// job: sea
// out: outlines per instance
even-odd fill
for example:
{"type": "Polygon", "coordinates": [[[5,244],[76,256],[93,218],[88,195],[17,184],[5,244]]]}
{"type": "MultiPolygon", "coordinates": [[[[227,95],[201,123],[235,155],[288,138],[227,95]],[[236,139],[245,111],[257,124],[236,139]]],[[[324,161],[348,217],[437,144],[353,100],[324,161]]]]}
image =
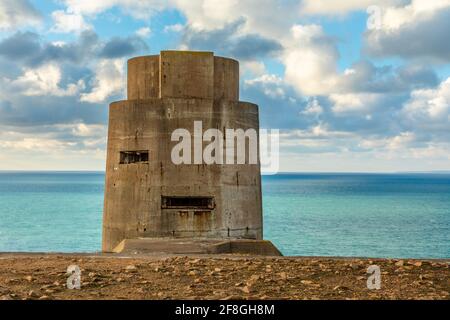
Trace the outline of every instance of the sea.
{"type": "MultiPolygon", "coordinates": [[[[264,221],[264,238],[270,240],[287,256],[328,256],[402,258],[450,258],[450,174],[411,173],[393,174],[300,173],[292,174],[285,173],[262,177],[264,221]]],[[[101,235],[104,183],[104,172],[16,172],[0,171],[0,252],[97,252],[101,250],[101,235]]]]}

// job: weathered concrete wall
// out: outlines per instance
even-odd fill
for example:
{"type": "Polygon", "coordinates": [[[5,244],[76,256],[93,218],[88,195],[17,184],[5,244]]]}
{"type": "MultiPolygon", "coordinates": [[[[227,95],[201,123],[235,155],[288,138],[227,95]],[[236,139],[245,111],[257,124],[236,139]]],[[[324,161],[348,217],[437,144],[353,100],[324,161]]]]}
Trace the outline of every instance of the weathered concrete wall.
{"type": "Polygon", "coordinates": [[[152,56],[138,57],[128,60],[128,67],[127,90],[127,100],[139,99],[156,98],[160,97],[160,88],[159,81],[160,83],[159,68],[159,55],[154,55],[152,56]]]}
{"type": "Polygon", "coordinates": [[[182,54],[178,51],[162,51],[160,55],[160,98],[168,97],[212,99],[214,95],[214,57],[212,52],[186,52],[182,54]]]}
{"type": "Polygon", "coordinates": [[[225,58],[219,57],[214,57],[214,99],[218,100],[222,99],[235,101],[239,101],[239,65],[237,61],[232,59],[225,58]]]}
{"type": "Polygon", "coordinates": [[[218,128],[225,134],[225,129],[259,129],[258,107],[252,103],[238,102],[238,65],[235,60],[213,57],[212,53],[172,52],[161,52],[159,60],[160,70],[155,69],[157,56],[135,58],[129,61],[128,96],[134,98],[110,104],[103,230],[103,251],[111,251],[124,239],[143,237],[216,238],[239,238],[262,239],[262,227],[261,185],[259,159],[257,164],[229,165],[186,164],[176,165],[171,162],[171,151],[176,142],[171,142],[171,134],[175,129],[184,128],[194,134],[194,121],[202,121],[203,129],[218,128]],[[162,196],[213,197],[215,206],[210,209],[162,209],[162,196]],[[149,150],[149,159],[145,162],[120,164],[120,151],[149,150]],[[159,83],[155,82],[158,75],[159,83]]]}

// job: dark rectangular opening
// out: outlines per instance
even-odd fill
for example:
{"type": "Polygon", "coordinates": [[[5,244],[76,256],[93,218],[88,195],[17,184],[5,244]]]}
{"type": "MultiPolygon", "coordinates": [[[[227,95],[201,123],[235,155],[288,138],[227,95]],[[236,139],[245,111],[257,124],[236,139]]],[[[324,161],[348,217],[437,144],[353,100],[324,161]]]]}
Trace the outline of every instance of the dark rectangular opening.
{"type": "Polygon", "coordinates": [[[142,162],[148,162],[149,156],[149,155],[148,151],[121,151],[120,154],[120,164],[126,164],[142,162]]]}
{"type": "Polygon", "coordinates": [[[208,197],[188,196],[184,197],[180,196],[162,196],[161,201],[161,207],[164,209],[178,209],[182,208],[203,209],[214,209],[214,197],[208,197]]]}

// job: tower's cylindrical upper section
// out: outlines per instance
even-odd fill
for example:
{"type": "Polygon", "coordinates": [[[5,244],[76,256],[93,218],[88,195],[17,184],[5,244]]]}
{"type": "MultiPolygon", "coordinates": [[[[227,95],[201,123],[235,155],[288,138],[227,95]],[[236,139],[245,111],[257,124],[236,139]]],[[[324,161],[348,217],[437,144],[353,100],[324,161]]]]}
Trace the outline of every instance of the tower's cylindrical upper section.
{"type": "Polygon", "coordinates": [[[155,98],[194,98],[237,101],[239,100],[239,65],[238,61],[232,59],[220,57],[215,57],[212,52],[176,51],[162,51],[159,55],[145,56],[133,58],[128,61],[128,100],[133,100],[155,98]]]}

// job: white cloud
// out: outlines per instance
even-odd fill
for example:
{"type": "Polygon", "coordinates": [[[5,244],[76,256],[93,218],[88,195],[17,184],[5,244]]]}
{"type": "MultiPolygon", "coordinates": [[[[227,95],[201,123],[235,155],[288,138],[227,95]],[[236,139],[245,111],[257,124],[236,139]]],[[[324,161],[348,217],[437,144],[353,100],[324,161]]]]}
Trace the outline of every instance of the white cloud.
{"type": "Polygon", "coordinates": [[[348,13],[352,11],[361,10],[366,10],[370,6],[374,5],[379,6],[394,5],[405,2],[405,0],[344,0],[346,1],[338,0],[304,0],[301,7],[301,12],[305,14],[335,15],[339,15],[348,13]]]}
{"type": "Polygon", "coordinates": [[[265,74],[267,70],[266,69],[265,64],[261,61],[253,60],[251,61],[243,61],[241,64],[241,73],[244,73],[249,72],[254,76],[261,76],[265,74]]]}
{"type": "Polygon", "coordinates": [[[96,67],[96,74],[93,88],[90,93],[83,93],[81,96],[80,101],[84,102],[95,103],[104,102],[109,96],[123,92],[125,87],[125,66],[124,68],[125,62],[123,59],[104,59],[99,61],[96,67]]]}
{"type": "Polygon", "coordinates": [[[92,15],[97,14],[106,10],[118,4],[119,1],[115,0],[104,0],[96,1],[74,0],[66,0],[65,2],[67,5],[69,11],[80,14],[92,15]]]}
{"type": "Polygon", "coordinates": [[[401,132],[400,134],[391,138],[387,139],[386,147],[390,150],[396,150],[401,149],[407,147],[415,141],[416,137],[416,135],[412,132],[401,132]]]}
{"type": "MultiPolygon", "coordinates": [[[[413,63],[396,68],[388,66],[376,66],[368,61],[357,61],[342,71],[338,70],[340,57],[336,40],[326,34],[321,25],[294,25],[288,35],[282,39],[283,51],[279,58],[285,67],[285,81],[296,89],[300,94],[312,96],[338,94],[365,94],[368,99],[367,103],[372,103],[375,95],[369,95],[370,92],[384,93],[393,95],[393,92],[405,91],[418,85],[425,86],[431,84],[436,81],[433,69],[422,67],[413,63]]],[[[357,107],[357,101],[353,98],[348,108],[357,107]]],[[[337,96],[338,103],[346,96],[337,96]]],[[[418,39],[419,44],[424,40],[418,39]]],[[[446,41],[444,45],[450,43],[446,41]]]]}
{"type": "Polygon", "coordinates": [[[29,68],[25,69],[23,74],[15,80],[9,82],[13,88],[18,88],[25,96],[42,96],[46,95],[61,96],[75,96],[80,90],[84,89],[84,82],[81,80],[76,83],[69,84],[66,88],[61,88],[60,84],[62,77],[61,69],[55,64],[47,64],[32,70],[29,68]]]}
{"type": "Polygon", "coordinates": [[[423,148],[413,148],[409,150],[411,153],[412,157],[419,159],[426,160],[431,160],[434,158],[439,158],[443,159],[450,160],[450,146],[448,142],[440,143],[430,142],[423,148]]]}
{"type": "Polygon", "coordinates": [[[410,120],[416,122],[428,121],[445,122],[450,126],[450,77],[445,80],[435,89],[420,89],[412,91],[410,100],[405,105],[403,109],[404,115],[410,120]]]}
{"type": "Polygon", "coordinates": [[[372,28],[366,32],[366,48],[367,52],[375,56],[397,56],[409,58],[424,58],[447,62],[450,61],[450,45],[448,41],[448,31],[450,27],[450,0],[413,0],[404,6],[390,7],[383,7],[380,13],[381,15],[380,23],[377,28],[372,28]]]}
{"type": "Polygon", "coordinates": [[[106,135],[107,131],[105,125],[78,123],[72,123],[68,124],[48,125],[34,127],[22,127],[0,126],[0,147],[1,169],[12,170],[22,170],[25,168],[31,170],[104,170],[106,135]],[[8,157],[2,157],[3,154],[8,154],[8,157]]]}
{"type": "Polygon", "coordinates": [[[239,0],[231,0],[227,1],[215,0],[206,1],[202,0],[195,0],[191,1],[187,0],[174,0],[175,5],[185,13],[189,23],[194,28],[201,30],[208,30],[222,27],[226,24],[232,22],[237,18],[236,14],[232,15],[231,13],[239,6],[239,0]]]}
{"type": "Polygon", "coordinates": [[[281,156],[281,166],[283,171],[350,172],[371,172],[412,171],[447,170],[450,157],[450,143],[430,141],[422,144],[418,144],[418,136],[413,132],[405,131],[393,136],[384,137],[377,135],[363,137],[355,133],[343,131],[337,131],[329,129],[327,124],[321,123],[306,130],[293,130],[283,131],[280,136],[281,156]]]}
{"type": "Polygon", "coordinates": [[[61,10],[56,11],[52,12],[52,16],[54,24],[51,29],[52,32],[59,33],[65,33],[80,32],[93,28],[88,24],[86,23],[82,15],[78,13],[67,13],[61,10]]]}
{"type": "Polygon", "coordinates": [[[38,127],[20,128],[22,127],[8,127],[0,126],[0,143],[0,147],[13,147],[16,149],[27,149],[31,150],[37,148],[51,152],[55,148],[80,150],[80,145],[89,145],[91,148],[96,147],[102,147],[106,144],[107,126],[102,124],[88,124],[81,122],[59,124],[49,125],[45,125],[38,127]],[[102,141],[94,146],[92,142],[97,140],[102,141]]]}
{"type": "Polygon", "coordinates": [[[143,27],[141,28],[136,31],[136,35],[137,35],[144,38],[148,37],[151,33],[151,29],[148,27],[143,27]]]}
{"type": "Polygon", "coordinates": [[[284,130],[280,133],[280,145],[282,150],[297,150],[293,152],[302,154],[313,153],[321,154],[329,152],[338,152],[339,150],[348,149],[358,141],[358,136],[353,133],[343,131],[333,130],[329,128],[328,124],[321,122],[306,129],[284,130]]]}
{"type": "Polygon", "coordinates": [[[125,12],[136,18],[143,19],[147,19],[152,16],[155,12],[159,11],[167,7],[168,5],[167,1],[161,0],[144,0],[146,1],[138,0],[98,0],[94,1],[78,0],[65,0],[68,10],[68,12],[85,15],[89,15],[93,16],[114,7],[122,7],[125,12]]]}
{"type": "Polygon", "coordinates": [[[53,139],[49,139],[35,138],[27,137],[17,141],[0,141],[0,147],[10,149],[19,149],[19,150],[23,149],[37,151],[53,151],[57,149],[63,149],[66,147],[73,146],[74,143],[67,142],[63,142],[59,140],[53,139]]]}
{"type": "Polygon", "coordinates": [[[333,43],[325,34],[321,26],[317,25],[294,25],[291,30],[292,39],[285,43],[285,50],[283,54],[282,60],[286,67],[285,76],[286,81],[293,85],[300,93],[308,95],[316,95],[325,94],[333,91],[338,80],[337,75],[337,62],[339,57],[338,52],[333,43]]]}
{"type": "Polygon", "coordinates": [[[301,114],[308,115],[319,115],[323,113],[324,111],[322,107],[316,98],[311,99],[313,100],[308,101],[306,108],[301,112],[301,114]]]}
{"type": "Polygon", "coordinates": [[[74,136],[81,137],[99,137],[106,136],[106,127],[103,125],[95,124],[75,123],[77,124],[72,124],[68,125],[68,128],[70,128],[71,132],[74,136]]]}
{"type": "Polygon", "coordinates": [[[411,23],[416,23],[420,20],[426,19],[430,17],[435,12],[444,8],[448,7],[450,4],[450,0],[435,0],[431,1],[427,0],[412,0],[411,3],[404,6],[400,6],[398,7],[394,6],[382,7],[382,19],[381,28],[388,30],[398,29],[406,24],[411,23]]]}
{"type": "Polygon", "coordinates": [[[168,25],[164,27],[164,32],[178,32],[182,31],[185,27],[184,25],[180,24],[174,24],[172,25],[168,25]]]}
{"type": "Polygon", "coordinates": [[[276,75],[272,74],[265,74],[253,79],[245,80],[244,84],[247,86],[257,86],[261,87],[265,95],[274,98],[285,98],[285,91],[283,85],[283,79],[276,75]]]}
{"type": "Polygon", "coordinates": [[[265,38],[278,39],[282,38],[291,25],[298,19],[298,12],[301,1],[295,0],[284,0],[282,6],[278,0],[249,0],[245,1],[231,0],[227,1],[219,0],[172,0],[173,6],[182,11],[186,17],[189,25],[193,28],[199,30],[211,30],[220,28],[239,19],[244,18],[245,22],[240,31],[243,33],[255,33],[265,38]]]}
{"type": "MultiPolygon", "coordinates": [[[[300,0],[285,0],[282,6],[278,0],[249,0],[245,1],[231,0],[171,0],[167,1],[161,0],[108,0],[96,1],[74,0],[65,0],[68,12],[94,16],[95,15],[117,6],[122,8],[125,13],[131,14],[134,18],[147,19],[157,12],[168,8],[172,9],[175,8],[181,11],[186,18],[189,25],[196,30],[211,30],[223,27],[227,24],[234,22],[241,18],[245,18],[246,22],[241,31],[245,33],[253,32],[265,37],[278,38],[283,36],[285,32],[298,17],[298,13],[300,4],[300,0]]],[[[175,31],[180,27],[175,25],[171,31],[175,31]]]]}
{"type": "MultiPolygon", "coordinates": [[[[323,122],[319,122],[318,124],[312,126],[307,129],[303,129],[289,130],[284,131],[280,134],[280,138],[284,140],[295,140],[324,138],[328,139],[341,138],[357,138],[357,135],[353,133],[344,131],[333,130],[329,128],[329,125],[323,122]]],[[[332,143],[332,140],[329,141],[332,143]]]]}
{"type": "Polygon", "coordinates": [[[377,106],[381,98],[381,94],[371,93],[348,93],[344,94],[330,94],[329,99],[333,102],[332,111],[335,113],[349,113],[353,112],[360,113],[365,113],[371,110],[375,106],[377,106]]]}
{"type": "Polygon", "coordinates": [[[11,29],[27,25],[36,26],[40,24],[42,19],[41,14],[32,6],[28,0],[0,0],[0,29],[11,29]]]}
{"type": "Polygon", "coordinates": [[[271,84],[275,84],[279,85],[283,83],[283,79],[278,76],[274,74],[265,74],[253,79],[245,80],[245,83],[249,85],[253,85],[259,83],[266,84],[270,83],[271,84]]]}

